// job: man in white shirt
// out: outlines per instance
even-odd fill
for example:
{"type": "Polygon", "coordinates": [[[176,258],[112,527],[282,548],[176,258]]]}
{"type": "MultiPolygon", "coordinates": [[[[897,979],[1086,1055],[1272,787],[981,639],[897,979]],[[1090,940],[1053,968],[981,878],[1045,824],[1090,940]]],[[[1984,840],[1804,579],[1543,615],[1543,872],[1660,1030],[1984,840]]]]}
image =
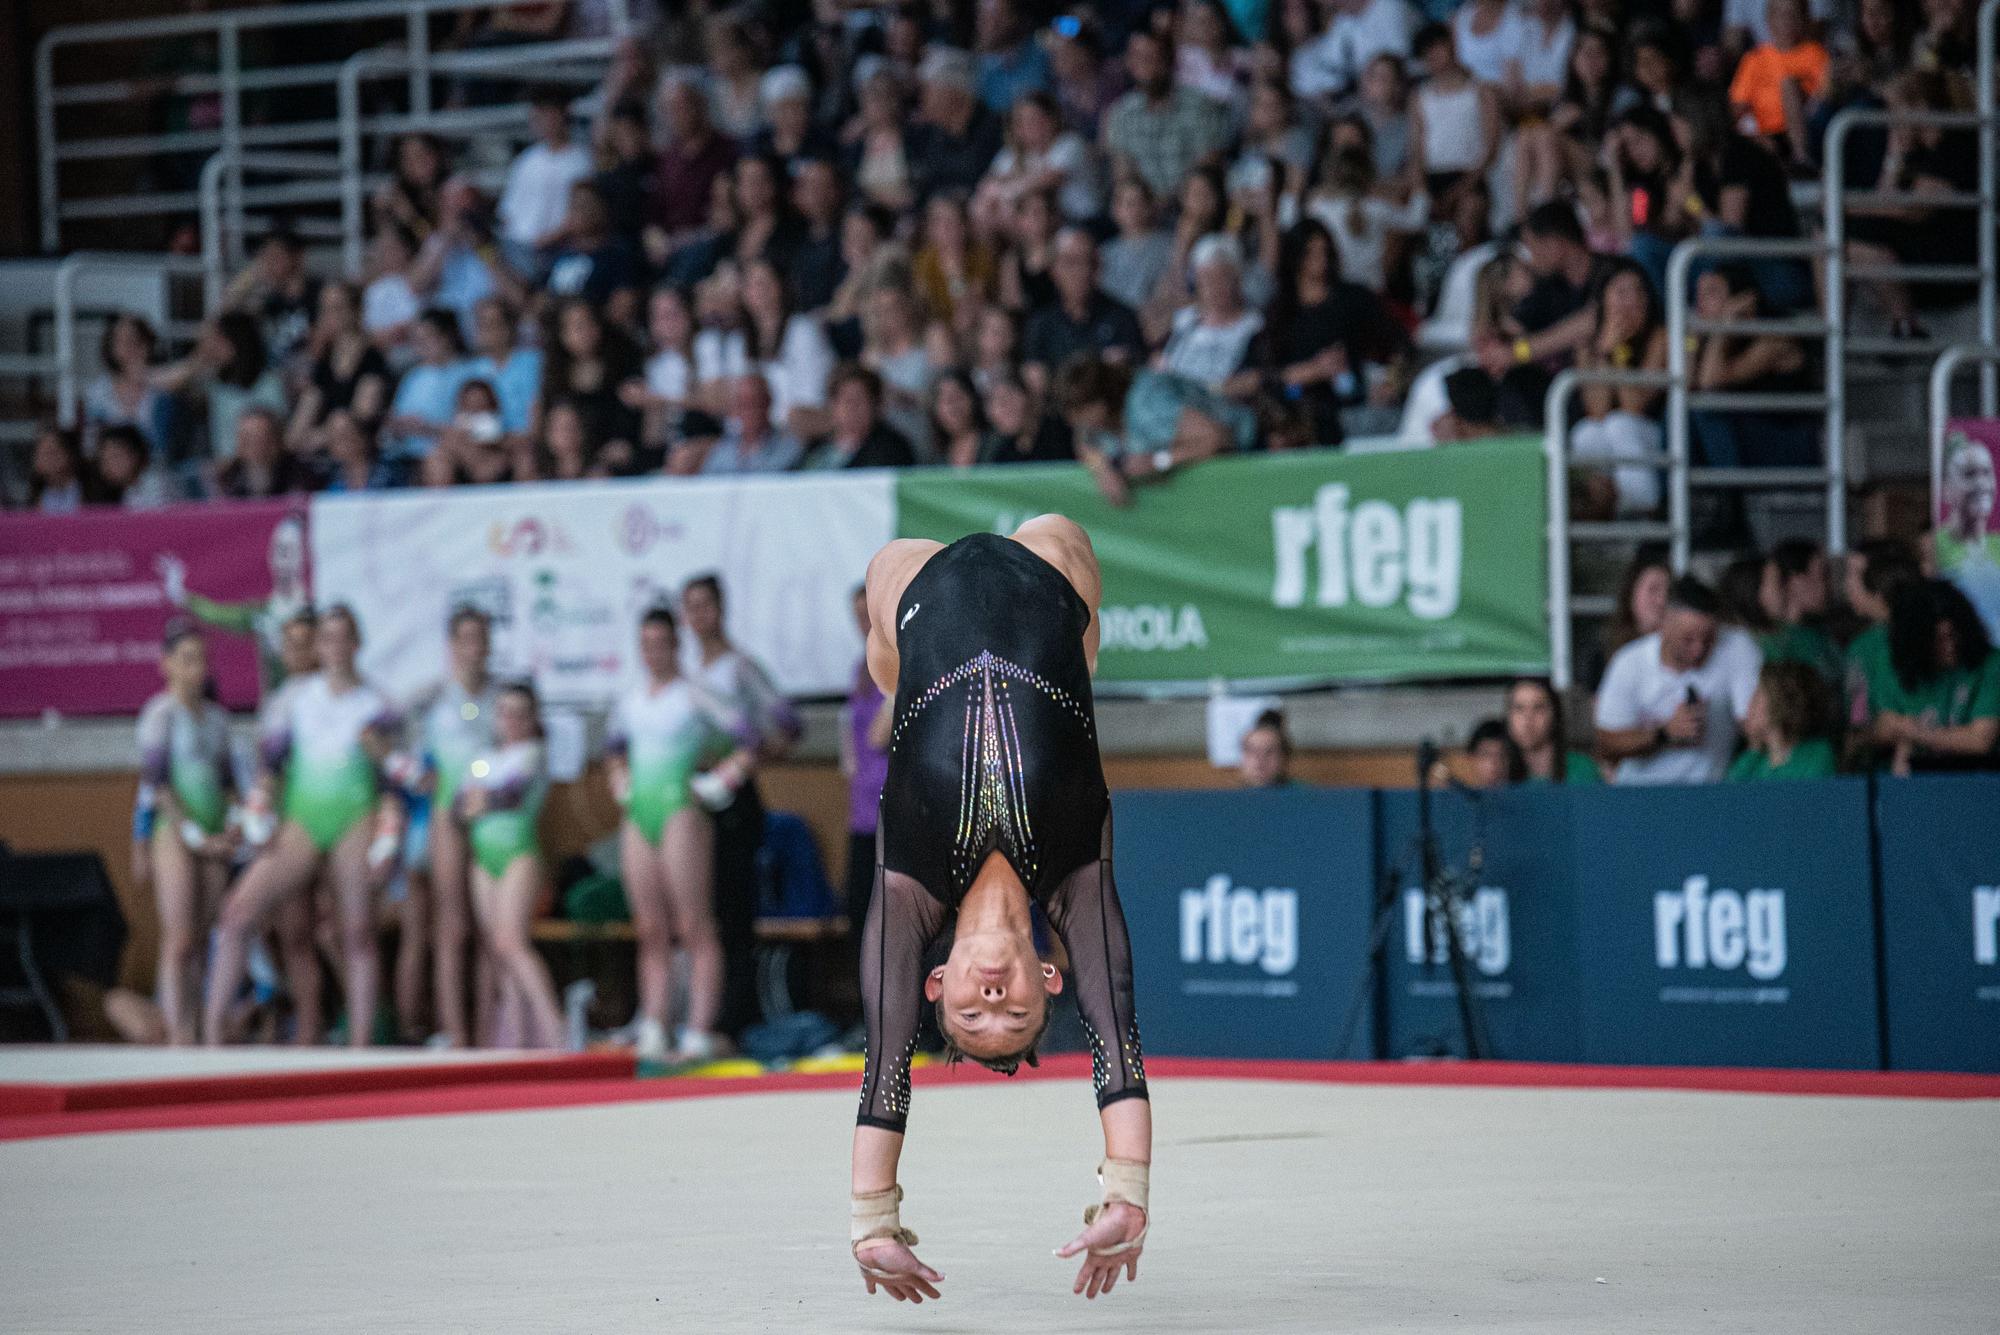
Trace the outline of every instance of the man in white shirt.
{"type": "Polygon", "coordinates": [[[1757,685],[1763,658],[1753,639],[1739,628],[1718,626],[1720,604],[1715,594],[1693,578],[1684,576],[1672,584],[1661,629],[1624,646],[1612,659],[1599,690],[1595,715],[1597,750],[1601,759],[1616,766],[1613,781],[1622,784],[1706,783],[1722,779],[1736,751],[1740,726],[1757,685]]]}
{"type": "Polygon", "coordinates": [[[543,248],[552,243],[565,220],[572,186],[591,177],[593,167],[588,149],[572,140],[566,96],[558,89],[538,89],[531,98],[531,125],[536,141],[520,153],[512,163],[497,209],[503,253],[514,271],[532,281],[540,277],[543,248]]]}

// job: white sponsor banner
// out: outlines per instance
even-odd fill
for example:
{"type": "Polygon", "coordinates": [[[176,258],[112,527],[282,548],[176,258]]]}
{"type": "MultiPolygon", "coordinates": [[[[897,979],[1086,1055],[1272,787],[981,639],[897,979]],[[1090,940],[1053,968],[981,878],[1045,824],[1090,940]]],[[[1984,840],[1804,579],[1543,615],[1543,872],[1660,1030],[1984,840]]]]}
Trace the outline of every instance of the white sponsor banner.
{"type": "Polygon", "coordinates": [[[727,629],[735,642],[763,663],[788,695],[845,694],[862,648],[849,597],[875,551],[894,535],[894,475],[870,469],[852,474],[760,478],[666,479],[420,490],[314,499],[311,526],[316,594],[322,605],[345,601],[360,618],[364,637],[361,668],[377,684],[403,699],[444,675],[446,616],[462,603],[480,606],[494,617],[496,669],[531,676],[546,700],[600,708],[637,675],[636,618],[654,602],[673,601],[683,580],[703,571],[719,571],[725,588],[727,629]]]}

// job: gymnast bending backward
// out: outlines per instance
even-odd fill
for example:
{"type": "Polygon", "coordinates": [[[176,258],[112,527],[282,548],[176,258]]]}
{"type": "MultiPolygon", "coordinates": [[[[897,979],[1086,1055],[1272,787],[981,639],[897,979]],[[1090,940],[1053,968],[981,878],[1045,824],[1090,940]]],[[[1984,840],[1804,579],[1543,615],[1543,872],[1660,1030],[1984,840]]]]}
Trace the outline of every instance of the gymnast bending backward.
{"type": "Polygon", "coordinates": [[[1072,1291],[1092,1298],[1135,1274],[1147,1230],[1151,1119],[1133,999],[1130,946],[1112,875],[1110,809],[1095,736],[1090,681],[1098,644],[1099,569],[1086,533],[1061,515],[1043,515],[1022,525],[1011,538],[976,533],[948,546],[925,540],[892,541],[868,567],[868,668],[894,709],[887,782],[882,795],[874,884],[859,954],[868,1050],[852,1157],[851,1244],[867,1289],[912,1302],[938,1297],[940,1276],[911,1251],[918,1237],[902,1225],[897,1171],[908,1111],[910,1066],[924,1005],[930,1005],[950,1051],[1007,1075],[1030,1063],[1064,975],[1035,953],[1031,906],[1039,903],[1066,951],[1088,1040],[1104,1144],[1102,1203],[1085,1210],[1085,1230],[1055,1254],[1083,1258],[1072,1291]],[[926,972],[925,953],[948,941],[948,957],[926,972]]]}

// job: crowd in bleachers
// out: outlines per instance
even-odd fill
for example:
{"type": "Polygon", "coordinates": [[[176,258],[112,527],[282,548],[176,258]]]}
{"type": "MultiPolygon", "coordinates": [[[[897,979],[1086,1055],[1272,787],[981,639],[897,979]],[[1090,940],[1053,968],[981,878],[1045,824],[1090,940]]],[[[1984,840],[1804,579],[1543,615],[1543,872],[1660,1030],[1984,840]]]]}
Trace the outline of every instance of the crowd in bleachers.
{"type": "MultiPolygon", "coordinates": [[[[1972,0],[1278,0],[1125,0],[1072,11],[1028,0],[942,0],[898,5],[752,0],[735,8],[677,7],[620,48],[601,87],[586,97],[502,83],[480,97],[531,101],[533,137],[491,196],[474,183],[485,146],[413,133],[389,146],[368,211],[368,270],[353,280],[318,274],[304,244],[282,227],[263,240],[186,357],[169,363],[142,319],[112,321],[75,432],[42,432],[21,501],[36,508],[562,478],[1076,459],[1120,500],[1135,481],[1225,451],[1335,445],[1357,435],[1454,442],[1541,424],[1543,389],[1562,367],[1662,368],[1665,257],[1689,235],[1800,236],[1793,183],[1818,177],[1828,117],[1845,106],[1966,107],[1974,56],[1972,0]],[[1463,350],[1417,385],[1423,350],[1463,350]]],[[[1972,132],[1898,128],[1850,136],[1846,180],[1921,194],[1977,185],[1972,132]]],[[[1970,212],[1900,203],[1851,209],[1856,259],[1971,259],[1976,236],[1970,212]]],[[[1704,336],[1691,364],[1702,388],[1784,389],[1819,374],[1796,338],[1704,336]]],[[[1810,464],[1820,452],[1814,423],[1702,412],[1693,426],[1701,460],[1719,464],[1810,464]]],[[[1793,311],[1817,302],[1813,268],[1777,258],[1708,269],[1696,297],[1709,316],[1793,311]]],[[[1613,461],[1658,447],[1662,395],[1634,387],[1583,395],[1572,448],[1613,461]]],[[[1635,465],[1578,485],[1580,511],[1634,514],[1659,506],[1659,474],[1635,465]]],[[[1966,288],[1872,281],[1874,309],[1891,333],[1919,334],[1926,306],[1966,300],[1966,288]]]]}
{"type": "MultiPolygon", "coordinates": [[[[1605,623],[1585,669],[1589,726],[1575,730],[1565,722],[1565,697],[1544,678],[1523,678],[1508,684],[1499,714],[1475,723],[1456,766],[1440,761],[1431,777],[1487,789],[1527,783],[1654,785],[1819,778],[1872,771],[1893,774],[2000,769],[2000,657],[1988,627],[1960,584],[1926,575],[1915,546],[1897,539],[1869,539],[1834,566],[1815,542],[1795,537],[1729,563],[1716,589],[1691,576],[1674,577],[1665,551],[1644,548],[1623,573],[1613,614],[1605,623]]],[[[1291,745],[1281,713],[1260,718],[1243,743],[1243,780],[1252,787],[1286,782],[1291,745]]]]}

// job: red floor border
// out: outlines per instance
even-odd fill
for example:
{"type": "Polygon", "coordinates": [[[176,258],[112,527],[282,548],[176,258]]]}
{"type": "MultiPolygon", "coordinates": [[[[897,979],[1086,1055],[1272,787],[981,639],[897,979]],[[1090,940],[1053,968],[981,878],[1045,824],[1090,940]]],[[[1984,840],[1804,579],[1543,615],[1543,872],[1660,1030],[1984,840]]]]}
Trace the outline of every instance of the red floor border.
{"type": "Polygon", "coordinates": [[[113,1081],[0,1083],[0,1117],[239,1102],[250,1103],[466,1086],[631,1078],[637,1073],[630,1053],[608,1051],[579,1054],[540,1054],[475,1061],[458,1060],[333,1069],[237,1073],[113,1081]]]}
{"type": "MultiPolygon", "coordinates": [[[[786,1073],[731,1078],[565,1079],[359,1091],[217,1103],[144,1106],[0,1117],[0,1141],[137,1130],[182,1129],[549,1109],[619,1103],[796,1091],[852,1091],[858,1086],[857,1072],[817,1074],[786,1073]]],[[[1677,1090],[1726,1093],[1951,1099],[2000,1099],[2000,1076],[1949,1073],[1596,1066],[1519,1063],[1369,1063],[1156,1058],[1147,1064],[1154,1081],[1194,1079],[1271,1080],[1390,1086],[1677,1090]]],[[[990,1082],[998,1078],[975,1067],[919,1069],[915,1083],[924,1087],[990,1082]]],[[[1024,1079],[1082,1079],[1088,1076],[1087,1057],[1053,1056],[1024,1079]]]]}

